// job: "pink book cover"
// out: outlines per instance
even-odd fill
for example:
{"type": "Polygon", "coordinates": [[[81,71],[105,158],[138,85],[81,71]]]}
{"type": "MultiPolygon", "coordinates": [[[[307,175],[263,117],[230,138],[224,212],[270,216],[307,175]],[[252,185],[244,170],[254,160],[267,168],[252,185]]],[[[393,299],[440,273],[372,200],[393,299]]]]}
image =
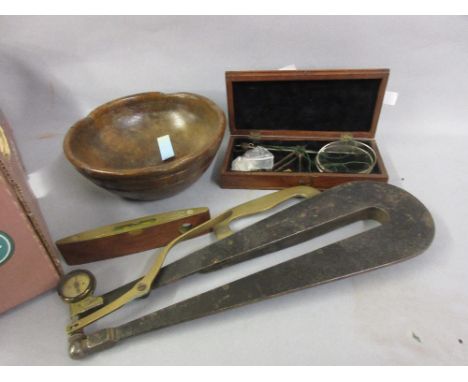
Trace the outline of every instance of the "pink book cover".
{"type": "Polygon", "coordinates": [[[61,269],[55,247],[52,244],[37,202],[27,184],[26,176],[7,122],[0,111],[0,314],[13,307],[55,287],[60,279],[61,269]]]}

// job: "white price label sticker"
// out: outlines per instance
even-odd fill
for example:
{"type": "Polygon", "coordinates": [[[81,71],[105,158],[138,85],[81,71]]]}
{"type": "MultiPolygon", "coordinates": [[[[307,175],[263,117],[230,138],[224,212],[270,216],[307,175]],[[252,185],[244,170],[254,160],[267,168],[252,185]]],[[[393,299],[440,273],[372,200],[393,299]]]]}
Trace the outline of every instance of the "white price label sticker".
{"type": "Polygon", "coordinates": [[[398,92],[388,91],[386,91],[384,97],[383,103],[386,105],[392,106],[396,105],[398,97],[398,92]]]}
{"type": "Polygon", "coordinates": [[[170,137],[169,135],[165,135],[157,138],[157,142],[162,160],[166,160],[175,156],[175,155],[171,141],[170,137]]]}

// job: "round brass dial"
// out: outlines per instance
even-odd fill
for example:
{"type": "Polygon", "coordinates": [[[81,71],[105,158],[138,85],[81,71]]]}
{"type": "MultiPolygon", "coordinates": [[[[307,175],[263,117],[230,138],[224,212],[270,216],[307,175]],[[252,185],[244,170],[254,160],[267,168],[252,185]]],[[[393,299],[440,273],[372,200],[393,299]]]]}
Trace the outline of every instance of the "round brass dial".
{"type": "Polygon", "coordinates": [[[72,303],[81,300],[89,295],[94,291],[95,287],[95,277],[89,271],[85,270],[76,270],[69,273],[63,277],[58,287],[58,293],[62,299],[66,302],[72,303]]]}

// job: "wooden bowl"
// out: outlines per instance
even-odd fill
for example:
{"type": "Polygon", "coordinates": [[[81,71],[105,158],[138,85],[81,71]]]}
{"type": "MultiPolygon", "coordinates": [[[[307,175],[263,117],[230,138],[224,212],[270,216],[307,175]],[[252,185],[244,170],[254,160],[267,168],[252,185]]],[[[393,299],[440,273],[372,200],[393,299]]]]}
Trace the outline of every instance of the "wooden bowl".
{"type": "Polygon", "coordinates": [[[98,185],[125,198],[140,200],[153,200],[169,196],[184,189],[197,180],[211,164],[223,137],[226,123],[223,111],[209,99],[195,94],[185,93],[166,94],[153,92],[134,95],[115,100],[100,106],[70,128],[64,140],[64,151],[67,158],[81,174],[98,185]],[[175,155],[172,159],[162,160],[157,142],[157,138],[166,135],[170,136],[175,155]]]}

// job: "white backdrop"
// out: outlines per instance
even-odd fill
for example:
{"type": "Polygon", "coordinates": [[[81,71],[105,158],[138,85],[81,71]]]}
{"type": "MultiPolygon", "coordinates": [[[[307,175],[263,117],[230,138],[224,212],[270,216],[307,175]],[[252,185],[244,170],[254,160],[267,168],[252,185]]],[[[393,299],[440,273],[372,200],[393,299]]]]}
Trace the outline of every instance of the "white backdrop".
{"type": "MultiPolygon", "coordinates": [[[[466,277],[468,266],[466,235],[468,143],[468,18],[462,17],[0,17],[0,107],[12,125],[28,172],[32,174],[36,190],[42,194],[40,204],[54,240],[83,230],[152,213],[197,206],[209,206],[212,215],[267,192],[251,190],[221,190],[215,180],[225,149],[226,138],[212,166],[196,184],[178,195],[162,201],[137,203],[120,199],[89,183],[70,166],[62,154],[62,140],[69,126],[102,103],[118,97],[144,91],[193,92],[208,96],[226,111],[225,70],[275,69],[293,63],[299,68],[391,68],[388,90],[400,92],[397,105],[383,107],[376,137],[392,182],[417,196],[433,213],[437,231],[434,243],[424,255],[395,266],[180,325],[140,337],[81,362],[68,359],[66,339],[67,308],[53,291],[0,316],[0,364],[248,364],[468,364],[468,291],[466,277]]],[[[207,289],[324,244],[328,237],[210,275],[197,276],[167,288],[97,324],[97,328],[117,324],[207,289]]],[[[150,252],[87,266],[97,275],[99,293],[140,276],[151,262],[150,252]]],[[[182,244],[171,256],[173,260],[213,240],[206,237],[182,244]]]]}

